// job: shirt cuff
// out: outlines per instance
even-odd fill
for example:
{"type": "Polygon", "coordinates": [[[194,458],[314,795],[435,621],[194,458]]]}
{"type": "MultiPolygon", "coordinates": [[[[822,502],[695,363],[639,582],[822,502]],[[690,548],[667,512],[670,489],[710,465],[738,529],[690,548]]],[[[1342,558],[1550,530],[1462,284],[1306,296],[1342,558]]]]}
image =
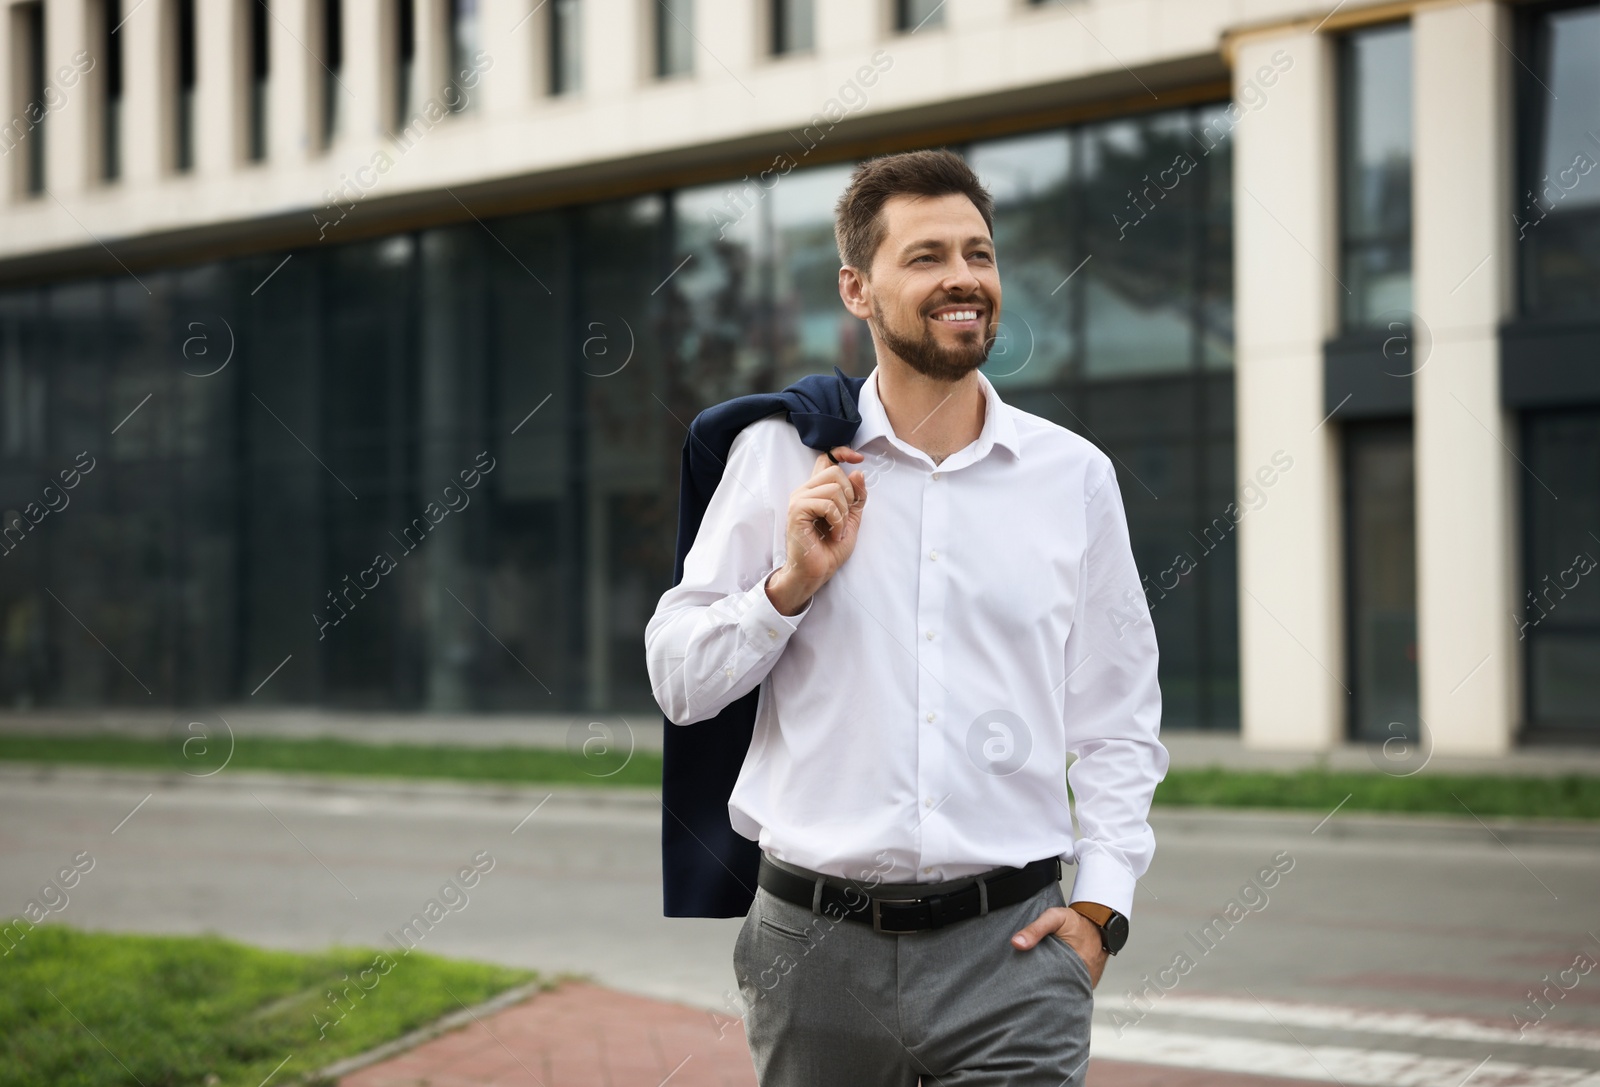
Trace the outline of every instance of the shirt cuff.
{"type": "Polygon", "coordinates": [[[759,654],[782,648],[810,610],[815,597],[808,599],[800,611],[793,616],[786,616],[777,610],[767,594],[766,585],[772,574],[782,567],[775,567],[760,578],[758,582],[746,593],[746,607],[740,619],[740,629],[748,644],[753,645],[759,654]]]}
{"type": "Polygon", "coordinates": [[[1130,916],[1136,881],[1130,872],[1111,856],[1097,850],[1083,851],[1076,861],[1077,870],[1068,902],[1087,901],[1106,906],[1126,916],[1130,916]]]}

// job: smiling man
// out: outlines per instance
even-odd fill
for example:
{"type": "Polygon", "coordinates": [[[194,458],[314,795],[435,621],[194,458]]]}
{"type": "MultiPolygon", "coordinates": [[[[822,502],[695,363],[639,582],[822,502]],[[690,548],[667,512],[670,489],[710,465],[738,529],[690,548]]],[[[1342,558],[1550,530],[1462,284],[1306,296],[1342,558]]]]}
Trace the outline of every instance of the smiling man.
{"type": "Polygon", "coordinates": [[[739,432],[678,584],[663,595],[645,634],[652,686],[670,721],[702,722],[760,685],[754,735],[728,806],[733,828],[762,848],[758,890],[733,950],[750,1047],[762,1086],[949,1084],[1063,1087],[1084,1082],[1094,985],[1127,938],[1134,887],[1154,854],[1147,808],[1168,764],[1159,734],[1157,650],[1111,461],[1065,428],[1004,403],[980,370],[1000,330],[1002,292],[989,195],[962,158],[944,150],[881,157],[859,166],[837,207],[840,296],[848,311],[869,323],[878,363],[861,388],[856,442],[816,456],[779,412],[739,432]],[[1061,889],[1062,860],[1075,866],[1070,899],[1061,889]]]}

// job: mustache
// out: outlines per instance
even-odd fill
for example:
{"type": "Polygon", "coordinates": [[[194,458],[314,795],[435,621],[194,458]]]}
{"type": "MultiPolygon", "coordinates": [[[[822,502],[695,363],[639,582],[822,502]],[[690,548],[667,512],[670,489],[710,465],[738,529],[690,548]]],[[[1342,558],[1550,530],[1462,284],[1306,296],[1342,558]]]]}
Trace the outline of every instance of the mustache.
{"type": "Polygon", "coordinates": [[[950,306],[964,306],[984,309],[987,315],[992,315],[994,306],[984,297],[970,297],[968,298],[951,298],[935,302],[925,307],[923,312],[925,316],[930,314],[936,310],[950,306]]]}

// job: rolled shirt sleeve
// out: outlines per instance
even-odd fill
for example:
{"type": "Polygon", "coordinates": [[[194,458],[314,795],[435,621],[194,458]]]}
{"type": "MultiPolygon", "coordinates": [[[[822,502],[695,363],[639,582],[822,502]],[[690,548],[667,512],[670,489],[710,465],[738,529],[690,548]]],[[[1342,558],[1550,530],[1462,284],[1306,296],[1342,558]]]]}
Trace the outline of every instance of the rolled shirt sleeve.
{"type": "Polygon", "coordinates": [[[1096,902],[1130,916],[1136,881],[1146,873],[1154,853],[1154,835],[1147,819],[1155,788],[1167,772],[1169,755],[1158,739],[1161,710],[1156,637],[1132,552],[1123,502],[1110,461],[1102,457],[1099,480],[1086,486],[1087,545],[1083,556],[1078,613],[1067,640],[1064,721],[1068,750],[1077,757],[1067,773],[1079,831],[1071,858],[1078,866],[1070,900],[1096,902]]]}
{"type": "Polygon", "coordinates": [[[771,670],[796,629],[811,609],[810,601],[794,616],[781,615],[766,593],[766,580],[783,565],[785,556],[774,553],[778,511],[770,498],[771,485],[759,447],[762,423],[747,426],[735,437],[722,477],[712,497],[695,540],[685,558],[683,579],[662,596],[645,632],[647,668],[655,698],[669,720],[681,726],[710,718],[757,686],[771,670]]]}

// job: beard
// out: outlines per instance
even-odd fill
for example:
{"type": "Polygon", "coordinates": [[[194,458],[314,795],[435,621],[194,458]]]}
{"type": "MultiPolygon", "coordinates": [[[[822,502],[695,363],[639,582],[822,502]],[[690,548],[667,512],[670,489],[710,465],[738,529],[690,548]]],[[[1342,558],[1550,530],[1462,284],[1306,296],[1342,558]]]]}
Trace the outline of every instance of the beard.
{"type": "MultiPolygon", "coordinates": [[[[992,319],[992,307],[984,307],[991,317],[982,335],[964,336],[953,348],[940,345],[931,329],[921,326],[919,335],[904,335],[892,329],[878,315],[885,311],[875,300],[873,317],[869,319],[869,324],[884,345],[918,373],[931,379],[944,382],[955,382],[978,368],[985,362],[996,339],[996,327],[992,319]]],[[[931,308],[960,303],[960,299],[938,302],[931,308]]],[[[919,322],[924,318],[919,312],[919,322]]]]}

